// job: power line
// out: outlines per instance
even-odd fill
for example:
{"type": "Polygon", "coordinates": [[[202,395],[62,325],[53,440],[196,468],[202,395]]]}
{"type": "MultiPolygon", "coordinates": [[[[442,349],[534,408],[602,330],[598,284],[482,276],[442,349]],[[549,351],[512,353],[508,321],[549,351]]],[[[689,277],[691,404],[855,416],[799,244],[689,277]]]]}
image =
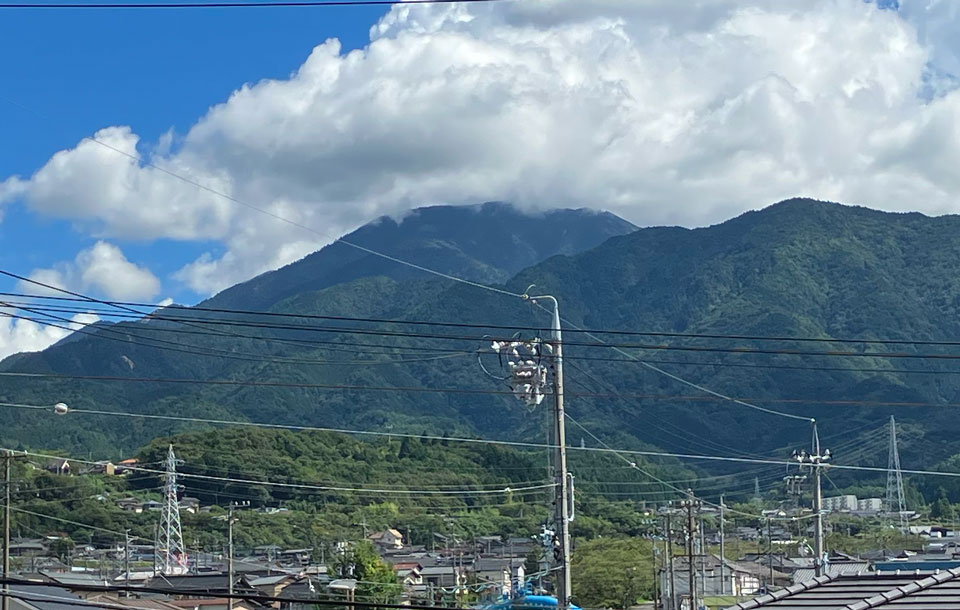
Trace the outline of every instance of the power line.
{"type": "MultiPolygon", "coordinates": [[[[594,383],[609,390],[614,389],[611,385],[604,382],[574,363],[570,365],[594,383]]],[[[714,448],[714,450],[725,450],[729,448],[709,439],[707,439],[688,430],[680,430],[689,436],[698,439],[703,443],[714,448]]],[[[665,431],[672,436],[686,440],[682,435],[665,430],[656,422],[647,422],[650,424],[665,431]]],[[[758,457],[757,455],[739,451],[733,450],[736,454],[758,457]]],[[[589,390],[584,383],[575,379],[575,383],[589,390]]]]}
{"type": "MultiPolygon", "coordinates": [[[[236,360],[288,364],[321,365],[339,365],[348,364],[369,365],[398,364],[404,362],[420,362],[457,357],[474,353],[461,350],[449,354],[407,359],[357,361],[335,360],[320,361],[308,359],[280,358],[261,354],[238,352],[231,350],[185,344],[178,342],[135,334],[125,329],[121,331],[114,327],[102,327],[94,323],[82,322],[48,314],[41,314],[71,325],[81,325],[83,329],[75,329],[44,320],[0,311],[0,316],[18,319],[73,332],[81,332],[93,337],[109,339],[156,349],[236,360]],[[97,327],[96,333],[84,330],[92,326],[97,327]],[[161,346],[142,342],[151,341],[166,344],[161,346]],[[104,337],[100,333],[107,333],[112,336],[104,337]],[[131,337],[141,340],[133,341],[131,337]]],[[[256,339],[260,337],[219,332],[203,332],[199,334],[256,339]]],[[[192,332],[180,330],[151,328],[150,330],[161,330],[177,332],[192,332]]],[[[281,339],[261,338],[266,341],[287,342],[281,339]]],[[[0,301],[0,307],[7,306],[7,302],[0,301]]],[[[23,307],[14,307],[28,311],[34,311],[23,307]]]]}
{"type": "MultiPolygon", "coordinates": [[[[97,526],[82,523],[54,516],[36,512],[12,506],[9,509],[15,512],[31,515],[39,518],[43,518],[83,528],[121,536],[125,536],[125,533],[97,526]]],[[[130,537],[149,542],[149,540],[145,538],[134,536],[130,537]]],[[[0,508],[5,508],[1,504],[0,508]]]]}
{"type": "MultiPolygon", "coordinates": [[[[390,355],[405,355],[409,352],[432,352],[463,354],[474,354],[474,351],[436,347],[422,347],[392,344],[375,344],[352,342],[344,340],[330,341],[311,339],[281,339],[276,337],[231,333],[227,335],[220,333],[200,330],[196,331],[160,326],[153,326],[140,330],[147,330],[151,332],[165,332],[206,336],[220,336],[240,338],[303,347],[314,347],[318,346],[325,351],[341,351],[351,353],[372,353],[390,355]],[[393,351],[381,352],[373,351],[369,349],[359,350],[350,350],[333,347],[342,345],[369,348],[385,348],[393,351]]],[[[0,315],[80,333],[80,331],[52,323],[45,320],[0,311],[0,315]]],[[[98,332],[105,329],[96,323],[77,322],[69,320],[69,324],[76,324],[83,327],[95,326],[98,332]]],[[[69,313],[98,313],[94,311],[79,309],[69,313]]],[[[98,333],[84,333],[97,338],[98,333]]],[[[114,330],[118,328],[127,329],[126,325],[122,327],[108,327],[114,330]]],[[[145,344],[141,344],[147,347],[166,348],[145,344]]],[[[156,340],[151,337],[142,337],[147,340],[156,340]]],[[[0,301],[0,309],[4,305],[0,301]]],[[[130,342],[139,345],[140,343],[130,342]]],[[[128,334],[125,329],[124,334],[128,334]]]]}
{"type": "MultiPolygon", "coordinates": [[[[338,347],[324,347],[325,350],[353,353],[379,353],[400,356],[410,352],[445,352],[459,354],[471,354],[461,349],[453,349],[433,346],[425,347],[376,343],[363,343],[344,341],[328,341],[313,339],[283,339],[269,336],[232,333],[227,334],[205,331],[196,331],[159,326],[155,326],[145,330],[155,333],[164,332],[205,336],[225,336],[300,347],[325,346],[348,346],[391,349],[396,351],[384,352],[373,352],[369,350],[351,350],[338,347]]],[[[887,367],[853,367],[813,366],[715,361],[664,360],[644,358],[645,362],[656,364],[709,367],[833,372],[867,372],[891,374],[914,374],[955,375],[960,374],[960,370],[948,370],[887,367]]],[[[79,314],[92,313],[97,315],[135,319],[132,315],[85,308],[57,308],[34,306],[35,310],[42,312],[51,311],[79,314]]],[[[621,358],[575,355],[565,355],[565,360],[625,363],[639,363],[636,358],[621,358]]],[[[75,332],[81,331],[39,319],[0,312],[1,315],[75,332]]],[[[95,323],[78,322],[59,318],[63,321],[87,327],[93,326],[100,330],[104,330],[95,323]]],[[[308,364],[335,364],[344,361],[311,361],[302,362],[308,364]]],[[[162,347],[122,339],[126,342],[158,349],[169,349],[162,347]]],[[[319,332],[349,332],[342,328],[329,329],[315,329],[319,332]]],[[[247,359],[237,356],[235,352],[228,352],[225,357],[242,360],[247,359]]],[[[21,303],[4,301],[13,308],[21,309],[21,303]]],[[[269,361],[296,363],[291,359],[274,359],[269,361]]],[[[155,338],[134,335],[148,341],[161,341],[155,338]]],[[[94,332],[86,332],[89,336],[105,338],[94,332]]],[[[391,364],[386,361],[376,361],[369,364],[391,364]]],[[[249,359],[268,360],[267,355],[249,359]]],[[[671,350],[672,346],[662,346],[663,350],[671,350]]],[[[848,354],[835,353],[829,355],[844,356],[848,354]]],[[[913,355],[919,359],[926,355],[913,355]]],[[[152,319],[149,315],[142,319],[152,319]]]]}
{"type": "MultiPolygon", "coordinates": [[[[649,343],[611,343],[585,332],[594,342],[576,341],[564,341],[565,346],[593,348],[634,349],[638,350],[725,353],[743,355],[774,355],[832,357],[858,357],[900,359],[943,360],[960,360],[960,354],[863,351],[823,351],[788,349],[676,345],[649,343]]],[[[141,314],[140,316],[154,320],[202,325],[236,327],[309,332],[368,335],[453,341],[486,342],[489,338],[484,335],[460,335],[338,326],[319,326],[304,324],[284,324],[205,317],[177,317],[160,314],[141,314]]],[[[121,314],[106,314],[115,317],[125,317],[121,314]]],[[[563,319],[566,324],[573,325],[569,320],[563,319]]],[[[625,357],[632,357],[624,352],[625,357]]],[[[8,273],[0,270],[0,274],[8,273]]]]}
{"type": "MultiPolygon", "coordinates": [[[[732,397],[686,379],[636,357],[623,350],[620,346],[604,344],[627,357],[633,359],[645,367],[671,379],[719,399],[725,401],[754,410],[786,418],[804,421],[816,422],[813,418],[791,414],[760,406],[746,400],[732,397]]],[[[601,339],[590,333],[586,333],[587,336],[599,342],[603,343],[601,339]]],[[[567,320],[562,321],[575,329],[580,327],[567,320]]],[[[542,305],[536,303],[537,307],[546,311],[542,305]]]]}
{"type": "MultiPolygon", "coordinates": [[[[98,585],[72,584],[68,586],[51,583],[8,578],[0,580],[0,584],[31,586],[54,587],[72,591],[87,592],[113,592],[122,591],[134,593],[151,593],[216,598],[229,597],[233,599],[259,602],[264,604],[283,603],[304,603],[302,599],[252,594],[236,593],[226,596],[219,592],[215,593],[200,591],[190,591],[171,588],[114,585],[102,586],[98,585]]],[[[397,604],[377,602],[350,601],[350,605],[365,608],[387,608],[393,610],[459,610],[440,606],[431,606],[412,604],[397,604]]],[[[345,600],[309,599],[309,604],[324,606],[343,606],[348,604],[345,600]]]]}
{"type": "MultiPolygon", "coordinates": [[[[198,385],[293,388],[306,389],[370,392],[390,392],[514,396],[514,392],[507,390],[493,390],[474,388],[449,388],[394,386],[380,386],[272,381],[259,381],[224,379],[207,379],[81,375],[3,371],[0,377],[42,378],[105,382],[162,383],[198,385]]],[[[614,398],[658,401],[697,402],[742,402],[749,401],[782,404],[790,404],[867,407],[958,408],[960,403],[938,403],[902,401],[802,398],[729,397],[711,392],[711,396],[586,392],[564,392],[565,396],[588,398],[614,398]]],[[[25,405],[17,403],[0,403],[0,406],[16,408],[52,409],[51,405],[25,405]]],[[[118,412],[85,410],[93,414],[112,415],[118,412]]],[[[785,416],[806,421],[811,419],[772,411],[785,416]]],[[[169,416],[143,414],[138,416],[162,419],[169,416]]],[[[758,410],[773,411],[754,405],[750,405],[758,410]]]]}
{"type": "MultiPolygon", "coordinates": [[[[960,354],[859,351],[817,351],[811,350],[674,345],[645,343],[613,343],[605,341],[564,318],[564,323],[571,328],[582,332],[594,342],[574,341],[564,341],[564,345],[591,348],[611,348],[638,362],[644,362],[621,350],[628,349],[659,351],[682,351],[716,353],[837,357],[854,357],[947,360],[960,360],[960,354]]],[[[335,326],[318,326],[303,324],[282,324],[203,317],[179,317],[128,310],[140,317],[193,325],[234,326],[267,329],[399,337],[478,342],[486,341],[489,337],[474,335],[457,335],[335,326]]],[[[68,294],[77,294],[0,269],[0,274],[55,290],[60,290],[68,294]]],[[[100,304],[106,301],[92,299],[100,304]]],[[[669,374],[661,370],[661,374],[669,374]]]]}
{"type": "MultiPolygon", "coordinates": [[[[456,328],[491,329],[497,330],[547,332],[551,328],[540,326],[526,326],[396,319],[262,311],[172,304],[163,306],[144,302],[112,301],[102,301],[106,304],[139,307],[152,307],[164,310],[179,310],[269,317],[398,324],[411,325],[442,326],[456,328]]],[[[626,336],[643,336],[727,340],[834,343],[902,345],[960,346],[960,340],[892,339],[853,338],[774,335],[759,335],[625,330],[617,329],[570,328],[565,332],[621,335],[626,336]]],[[[9,296],[34,299],[44,299],[77,302],[84,302],[83,299],[69,298],[46,295],[0,292],[0,296],[9,296]]]]}
{"type": "MultiPolygon", "coordinates": [[[[452,442],[519,447],[535,449],[557,449],[556,444],[474,438],[389,432],[308,426],[289,425],[193,418],[176,418],[172,416],[161,416],[166,418],[192,422],[206,423],[318,432],[330,432],[355,435],[434,440],[452,442]]],[[[628,449],[610,449],[599,447],[582,447],[568,444],[567,450],[591,453],[616,453],[646,457],[675,458],[673,459],[763,464],[785,466],[797,466],[796,461],[755,458],[749,458],[628,449]]],[[[906,474],[940,476],[960,479],[960,472],[953,472],[901,469],[906,474]]],[[[886,468],[833,464],[828,467],[843,470],[887,473],[886,468]]],[[[0,448],[16,454],[58,459],[64,457],[10,449],[0,448]]],[[[153,418],[160,416],[141,415],[126,413],[103,412],[104,415],[118,415],[153,418]]],[[[81,463],[95,464],[96,462],[75,458],[69,459],[81,463]]]]}

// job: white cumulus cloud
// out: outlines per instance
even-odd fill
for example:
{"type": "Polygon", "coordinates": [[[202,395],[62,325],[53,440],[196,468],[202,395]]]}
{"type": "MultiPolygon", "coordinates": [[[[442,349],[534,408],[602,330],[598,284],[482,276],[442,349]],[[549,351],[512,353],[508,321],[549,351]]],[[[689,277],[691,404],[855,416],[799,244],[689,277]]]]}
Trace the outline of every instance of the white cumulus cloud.
{"type": "MultiPolygon", "coordinates": [[[[160,280],[146,268],[128,261],[119,247],[104,241],[99,241],[93,246],[78,253],[73,261],[60,263],[51,268],[34,270],[29,277],[36,282],[81,293],[95,292],[110,299],[123,300],[142,300],[151,299],[159,294],[161,286],[160,280]]],[[[50,293],[57,294],[56,290],[48,290],[28,282],[21,282],[21,289],[32,294],[50,293]]]]}
{"type": "Polygon", "coordinates": [[[398,5],[373,28],[366,48],[343,54],[335,39],[319,45],[290,78],[244,85],[198,120],[171,151],[168,136],[144,163],[134,160],[139,139],[129,127],[111,127],[55,156],[32,176],[0,182],[0,201],[20,200],[39,213],[73,220],[95,234],[133,239],[217,240],[224,252],[205,254],[174,276],[199,293],[209,293],[296,259],[375,216],[429,204],[508,200],[527,207],[586,206],[608,209],[638,224],[704,225],[790,196],[815,196],[885,209],[960,212],[960,181],[951,161],[960,155],[960,94],[950,87],[956,44],[935,18],[958,19],[951,3],[905,1],[901,13],[858,0],[665,2],[649,0],[529,0],[479,5],[398,5]],[[169,171],[270,212],[268,216],[170,176],[169,171]],[[307,232],[270,214],[314,229],[307,232]]]}
{"type": "MultiPolygon", "coordinates": [[[[41,324],[26,320],[0,315],[0,360],[12,354],[23,352],[40,351],[71,334],[71,332],[85,327],[98,321],[100,317],[91,313],[84,313],[73,316],[70,323],[61,323],[53,321],[49,324],[41,324]]],[[[29,317],[30,313],[25,313],[9,308],[0,308],[0,314],[7,313],[29,317]]]]}

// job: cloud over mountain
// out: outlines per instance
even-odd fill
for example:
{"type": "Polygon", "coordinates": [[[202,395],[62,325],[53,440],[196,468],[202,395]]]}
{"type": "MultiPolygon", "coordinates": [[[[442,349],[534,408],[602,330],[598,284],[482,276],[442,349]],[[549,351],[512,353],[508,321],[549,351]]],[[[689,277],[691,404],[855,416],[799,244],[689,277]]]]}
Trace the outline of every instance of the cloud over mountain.
{"type": "Polygon", "coordinates": [[[370,45],[344,55],[335,39],[319,45],[290,78],[245,85],[198,120],[172,152],[153,153],[146,166],[112,148],[134,155],[139,139],[129,127],[109,127],[77,147],[58,153],[33,176],[0,183],[0,201],[19,199],[41,214],[74,220],[94,235],[132,239],[214,240],[223,246],[181,269],[175,277],[200,293],[209,293],[295,259],[379,214],[397,214],[418,205],[505,199],[530,208],[586,205],[610,210],[638,224],[704,225],[784,197],[806,195],[893,210],[918,210],[934,214],[957,211],[959,181],[952,162],[958,155],[960,100],[949,75],[955,56],[942,27],[929,24],[944,11],[906,2],[900,13],[857,0],[665,3],[642,0],[533,0],[464,6],[398,6],[372,28],[370,45]],[[315,230],[306,232],[169,176],[170,171],[315,230]]]}

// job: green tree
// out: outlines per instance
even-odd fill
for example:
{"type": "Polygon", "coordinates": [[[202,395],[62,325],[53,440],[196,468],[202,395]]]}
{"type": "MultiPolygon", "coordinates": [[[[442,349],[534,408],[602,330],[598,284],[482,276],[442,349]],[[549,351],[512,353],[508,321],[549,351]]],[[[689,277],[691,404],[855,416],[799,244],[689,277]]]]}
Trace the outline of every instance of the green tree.
{"type": "Polygon", "coordinates": [[[75,548],[75,543],[70,537],[62,537],[56,539],[51,546],[51,550],[62,562],[66,562],[67,558],[72,550],[75,548]]]}
{"type": "Polygon", "coordinates": [[[938,519],[950,520],[954,519],[955,515],[954,507],[953,506],[948,499],[946,490],[942,487],[939,487],[937,493],[937,498],[931,507],[931,517],[938,519]]]}
{"type": "Polygon", "coordinates": [[[651,598],[653,594],[652,547],[649,541],[635,538],[625,539],[600,539],[578,543],[573,558],[572,569],[573,589],[575,593],[575,601],[580,607],[626,609],[642,600],[651,598]]]}
{"type": "Polygon", "coordinates": [[[402,589],[391,566],[382,561],[372,544],[368,541],[361,541],[346,551],[336,556],[331,567],[332,573],[357,580],[356,597],[360,599],[385,603],[397,603],[402,589]]]}

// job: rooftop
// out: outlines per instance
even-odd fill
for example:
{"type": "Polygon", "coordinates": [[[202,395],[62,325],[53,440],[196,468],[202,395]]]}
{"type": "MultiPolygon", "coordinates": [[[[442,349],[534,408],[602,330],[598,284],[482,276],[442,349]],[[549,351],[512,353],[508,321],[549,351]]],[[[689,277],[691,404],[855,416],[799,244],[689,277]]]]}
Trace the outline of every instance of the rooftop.
{"type": "Polygon", "coordinates": [[[758,608],[779,608],[829,610],[868,610],[873,609],[890,610],[906,608],[915,608],[925,610],[955,610],[960,607],[960,568],[951,570],[921,574],[874,573],[857,575],[823,576],[782,589],[730,607],[730,610],[752,610],[758,608]]]}

